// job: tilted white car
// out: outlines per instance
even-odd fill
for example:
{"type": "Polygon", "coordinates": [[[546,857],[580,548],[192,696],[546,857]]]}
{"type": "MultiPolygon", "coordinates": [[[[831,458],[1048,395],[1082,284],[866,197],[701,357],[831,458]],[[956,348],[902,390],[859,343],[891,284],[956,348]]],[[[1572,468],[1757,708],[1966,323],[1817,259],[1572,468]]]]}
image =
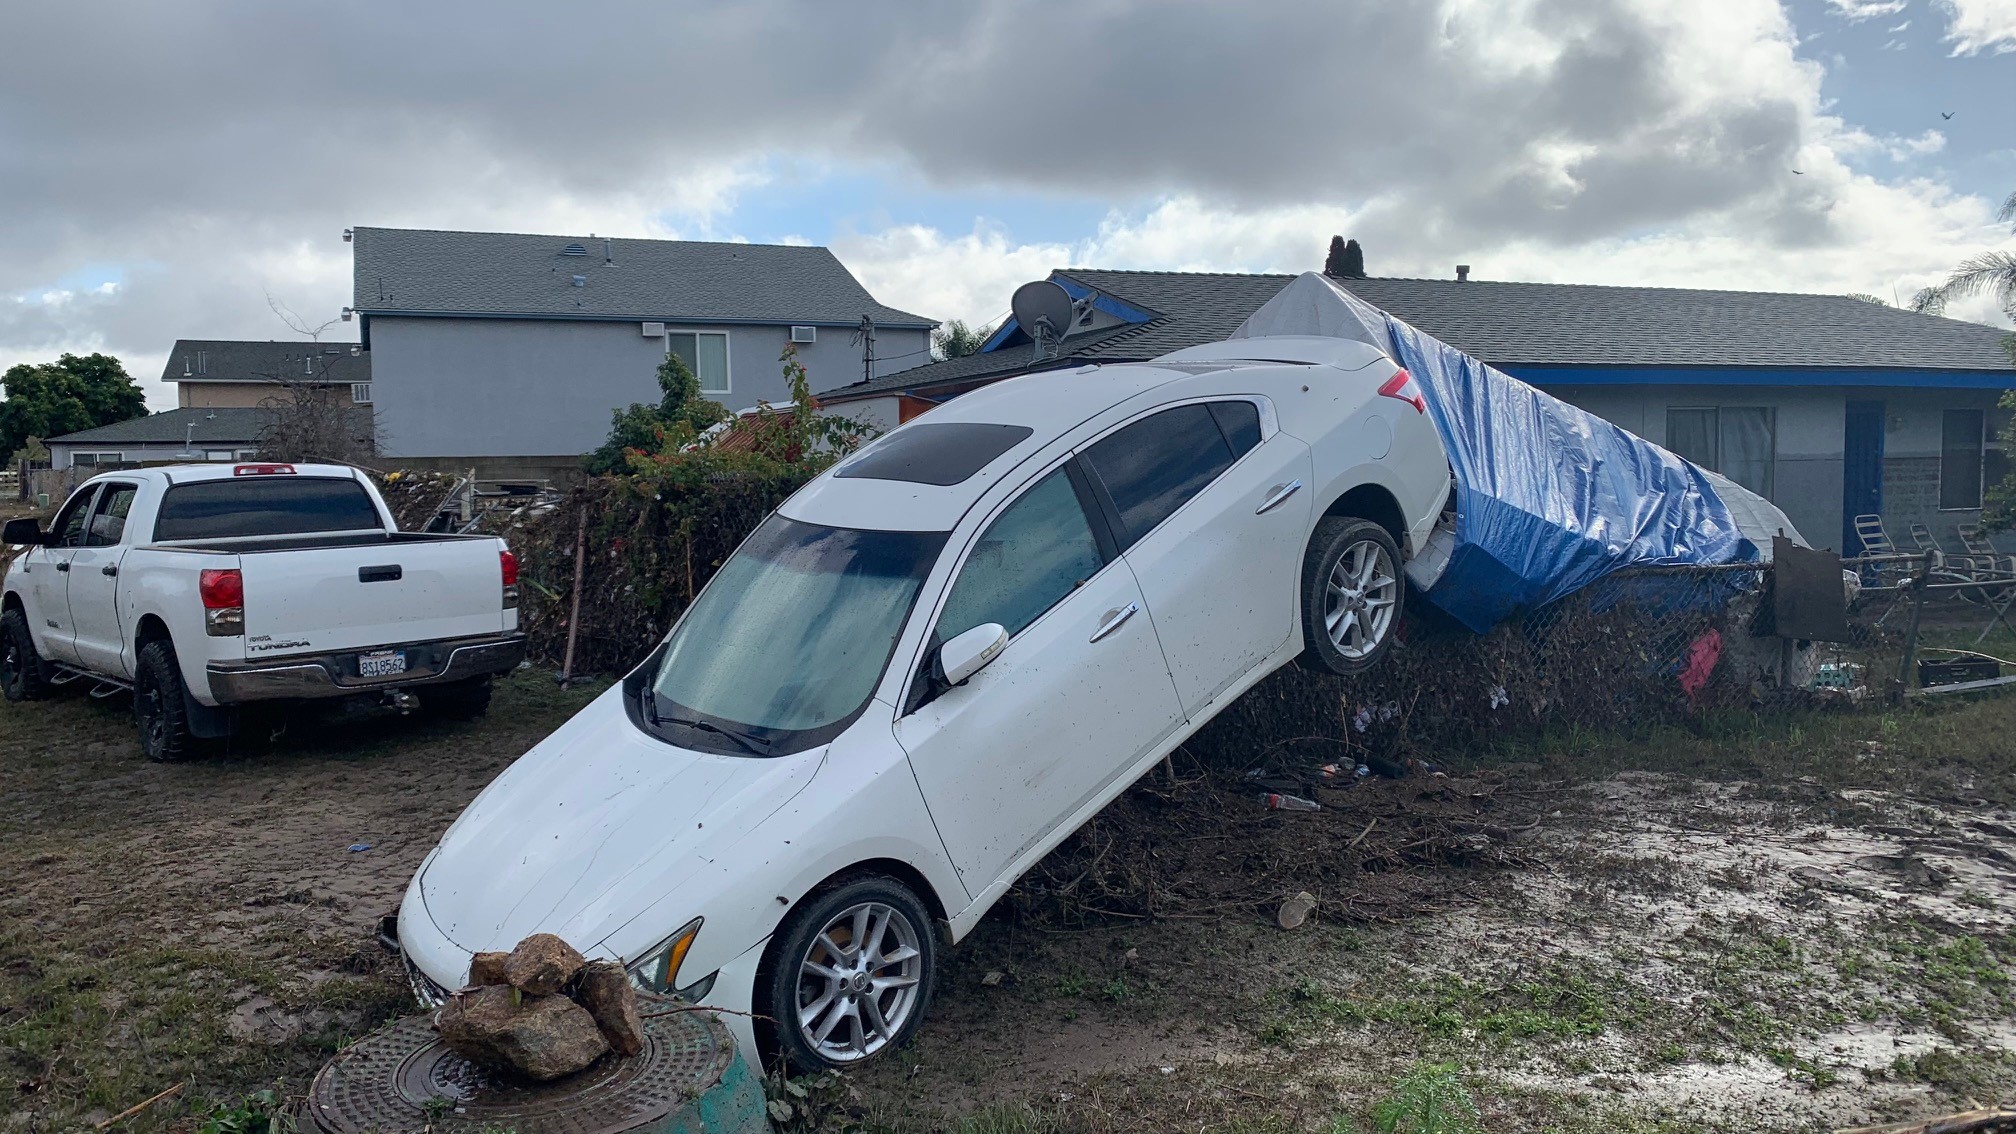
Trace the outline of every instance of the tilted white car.
{"type": "Polygon", "coordinates": [[[1404,598],[1403,557],[1428,537],[1451,489],[1447,460],[1411,379],[1372,347],[1339,339],[1261,338],[1198,347],[1155,362],[1026,375],[966,395],[883,437],[797,492],[727,560],[653,657],[502,773],[449,829],[413,879],[399,913],[399,937],[418,991],[427,998],[464,984],[471,956],[544,930],[627,965],[640,984],[748,1015],[727,1016],[744,1047],[803,1068],[851,1063],[903,1044],[926,1014],[941,940],[961,939],[1024,871],[1253,683],[1296,657],[1340,673],[1372,666],[1391,642],[1404,598]]]}

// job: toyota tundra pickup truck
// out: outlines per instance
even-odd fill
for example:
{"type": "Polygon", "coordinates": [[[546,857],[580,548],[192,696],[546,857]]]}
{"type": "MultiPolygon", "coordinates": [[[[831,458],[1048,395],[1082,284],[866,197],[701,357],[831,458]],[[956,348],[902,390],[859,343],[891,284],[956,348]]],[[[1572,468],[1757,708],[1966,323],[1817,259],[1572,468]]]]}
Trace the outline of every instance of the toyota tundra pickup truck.
{"type": "Polygon", "coordinates": [[[153,761],[174,761],[232,733],[245,706],[364,696],[454,717],[473,717],[487,710],[492,677],[517,667],[526,649],[518,629],[516,561],[496,537],[401,532],[371,480],[348,466],[260,463],[187,465],[112,472],[92,477],[67,499],[45,532],[34,519],[11,520],[0,531],[0,542],[23,547],[6,572],[0,607],[0,690],[10,702],[34,700],[58,685],[85,680],[96,691],[130,689],[143,752],[153,761]]]}

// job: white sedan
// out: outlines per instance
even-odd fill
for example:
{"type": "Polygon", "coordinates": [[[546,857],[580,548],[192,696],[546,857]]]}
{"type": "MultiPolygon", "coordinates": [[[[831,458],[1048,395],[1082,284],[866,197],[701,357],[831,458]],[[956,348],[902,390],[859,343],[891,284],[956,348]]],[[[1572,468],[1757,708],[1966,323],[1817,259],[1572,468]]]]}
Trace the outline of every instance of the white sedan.
{"type": "Polygon", "coordinates": [[[501,774],[448,830],[412,880],[399,915],[399,938],[422,997],[465,984],[471,956],[544,930],[627,965],[640,985],[722,1008],[745,1050],[803,1069],[849,1064],[901,1046],[925,1017],[941,943],[961,939],[1027,869],[1252,684],[1292,659],[1344,674],[1374,665],[1391,643],[1405,598],[1402,565],[1433,529],[1452,484],[1442,446],[1410,377],[1372,347],[1340,339],[1256,338],[1193,348],[1156,361],[1026,375],[965,395],[893,431],[806,485],[729,558],[650,659],[501,774]]]}

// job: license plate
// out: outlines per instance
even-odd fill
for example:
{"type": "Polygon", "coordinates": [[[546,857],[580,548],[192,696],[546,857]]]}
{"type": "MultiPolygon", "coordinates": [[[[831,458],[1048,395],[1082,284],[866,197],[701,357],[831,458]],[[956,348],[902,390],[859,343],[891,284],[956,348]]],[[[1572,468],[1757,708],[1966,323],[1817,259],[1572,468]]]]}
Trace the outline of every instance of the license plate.
{"type": "Polygon", "coordinates": [[[390,676],[404,673],[407,669],[407,660],[404,650],[384,650],[361,654],[358,659],[358,675],[364,678],[390,676]]]}

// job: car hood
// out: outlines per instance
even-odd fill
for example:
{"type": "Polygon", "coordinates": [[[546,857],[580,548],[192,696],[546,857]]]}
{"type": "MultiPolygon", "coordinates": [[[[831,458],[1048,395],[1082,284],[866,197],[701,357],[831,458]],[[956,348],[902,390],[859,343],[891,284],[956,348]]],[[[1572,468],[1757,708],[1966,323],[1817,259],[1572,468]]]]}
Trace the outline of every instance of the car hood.
{"type": "Polygon", "coordinates": [[[551,932],[585,947],[666,894],[626,895],[622,882],[631,876],[677,880],[687,862],[698,871],[722,848],[782,806],[812,781],[825,749],[767,759],[704,753],[677,748],[642,733],[625,714],[620,687],[612,689],[513,764],[476,798],[445,834],[420,876],[420,894],[429,917],[448,941],[469,952],[510,948],[529,933],[551,932]]]}

